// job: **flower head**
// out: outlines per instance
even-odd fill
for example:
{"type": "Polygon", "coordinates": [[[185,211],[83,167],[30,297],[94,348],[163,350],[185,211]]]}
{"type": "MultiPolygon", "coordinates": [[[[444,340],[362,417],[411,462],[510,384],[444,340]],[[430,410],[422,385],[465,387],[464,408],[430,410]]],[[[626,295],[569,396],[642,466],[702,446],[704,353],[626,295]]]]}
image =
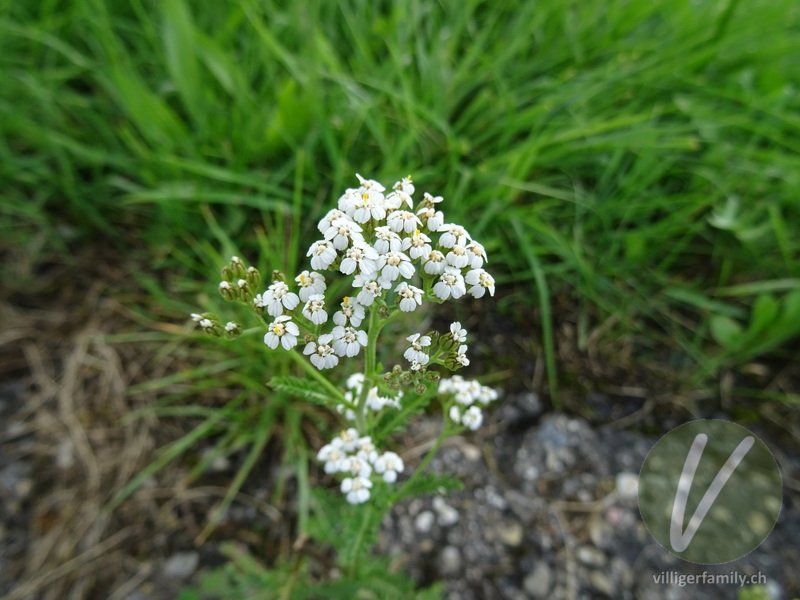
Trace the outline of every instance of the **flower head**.
{"type": "Polygon", "coordinates": [[[482,298],[485,294],[487,290],[491,296],[494,296],[495,290],[495,282],[493,277],[481,267],[470,271],[466,274],[465,279],[466,284],[473,286],[468,291],[474,298],[482,298]]]}
{"type": "Polygon", "coordinates": [[[300,273],[294,280],[300,285],[299,294],[299,299],[305,302],[308,301],[311,295],[319,294],[323,294],[326,288],[325,277],[314,271],[309,272],[307,270],[300,273]]]}
{"type": "Polygon", "coordinates": [[[410,342],[409,348],[405,351],[404,356],[408,361],[415,361],[423,365],[428,363],[429,357],[424,348],[431,346],[432,341],[430,337],[417,333],[406,337],[407,341],[410,342]]]}
{"type": "Polygon", "coordinates": [[[278,316],[269,326],[269,331],[265,334],[264,341],[266,345],[275,350],[280,343],[286,351],[297,345],[297,336],[299,336],[299,330],[296,324],[291,321],[289,316],[278,316]]]}
{"type": "Polygon", "coordinates": [[[423,290],[414,286],[412,286],[405,282],[401,282],[395,289],[399,300],[399,307],[402,312],[412,312],[417,306],[422,304],[422,298],[423,290]]]}
{"type": "Polygon", "coordinates": [[[394,483],[397,479],[397,474],[404,471],[404,464],[402,458],[393,452],[385,452],[376,459],[374,463],[375,472],[383,476],[384,481],[388,483],[394,483]]]}
{"type": "Polygon", "coordinates": [[[453,267],[447,266],[440,276],[439,280],[434,286],[433,291],[436,296],[442,300],[446,300],[451,296],[456,300],[466,293],[466,289],[464,283],[464,279],[459,269],[453,267]]]}
{"type": "Polygon", "coordinates": [[[350,325],[357,328],[362,322],[365,317],[365,308],[359,303],[357,299],[350,297],[344,297],[341,306],[341,310],[334,313],[333,318],[335,325],[345,326],[350,325]]]}
{"type": "Polygon", "coordinates": [[[262,304],[266,305],[267,312],[270,316],[277,317],[283,314],[283,309],[292,310],[299,304],[300,298],[294,293],[289,291],[288,287],[285,282],[277,281],[268,287],[267,291],[262,294],[262,304]]]}
{"type": "Polygon", "coordinates": [[[316,342],[312,341],[307,344],[303,353],[309,356],[311,363],[320,370],[332,368],[338,364],[339,357],[335,354],[331,343],[332,337],[329,333],[320,336],[316,342]]]}
{"type": "Polygon", "coordinates": [[[361,347],[367,345],[368,337],[366,332],[362,330],[357,330],[349,326],[335,326],[331,332],[333,343],[332,343],[335,353],[341,357],[345,356],[352,357],[357,355],[361,347]]]}

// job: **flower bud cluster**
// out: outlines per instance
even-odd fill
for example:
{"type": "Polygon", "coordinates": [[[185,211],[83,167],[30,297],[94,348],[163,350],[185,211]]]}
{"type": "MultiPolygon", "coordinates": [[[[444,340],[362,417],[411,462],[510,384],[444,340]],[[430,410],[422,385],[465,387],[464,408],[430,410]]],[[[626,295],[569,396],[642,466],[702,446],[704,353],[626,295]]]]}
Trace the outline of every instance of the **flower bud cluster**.
{"type": "Polygon", "coordinates": [[[350,504],[362,504],[370,498],[370,491],[373,486],[373,475],[378,475],[387,483],[394,483],[397,479],[397,475],[405,470],[403,460],[395,453],[390,451],[379,454],[370,436],[362,437],[356,429],[351,428],[343,431],[329,443],[322,447],[317,454],[317,460],[323,463],[325,472],[329,474],[344,474],[345,476],[340,485],[341,490],[350,504]]]}
{"type": "Polygon", "coordinates": [[[205,332],[215,337],[220,337],[224,335],[230,338],[234,338],[241,334],[241,326],[234,322],[228,322],[223,326],[219,321],[217,316],[212,313],[205,313],[201,314],[193,313],[191,315],[192,320],[197,323],[200,328],[205,332]]]}
{"type": "Polygon", "coordinates": [[[444,397],[448,396],[453,399],[448,414],[450,419],[455,423],[476,431],[483,423],[483,414],[481,408],[498,398],[497,391],[474,380],[466,380],[457,374],[449,378],[442,379],[439,383],[438,393],[444,397]]]}

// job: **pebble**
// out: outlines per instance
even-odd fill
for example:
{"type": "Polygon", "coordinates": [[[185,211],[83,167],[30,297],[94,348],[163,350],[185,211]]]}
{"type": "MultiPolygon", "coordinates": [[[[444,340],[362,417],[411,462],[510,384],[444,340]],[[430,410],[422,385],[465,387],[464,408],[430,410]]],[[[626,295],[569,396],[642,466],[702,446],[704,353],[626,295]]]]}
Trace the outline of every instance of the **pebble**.
{"type": "Polygon", "coordinates": [[[448,575],[453,575],[460,572],[462,563],[461,554],[458,548],[449,544],[442,550],[441,557],[441,565],[442,573],[448,575]]]}
{"type": "Polygon", "coordinates": [[[506,545],[512,547],[517,547],[521,545],[524,531],[522,526],[517,520],[509,520],[499,525],[497,532],[498,539],[506,545]]]}
{"type": "Polygon", "coordinates": [[[435,520],[435,515],[430,510],[426,510],[419,513],[415,519],[414,524],[416,530],[421,533],[426,534],[430,532],[435,520]]]}
{"type": "Polygon", "coordinates": [[[578,561],[587,566],[592,567],[600,567],[606,564],[606,557],[603,552],[592,546],[582,546],[577,549],[576,554],[578,561]]]}
{"type": "Polygon", "coordinates": [[[549,566],[543,562],[538,562],[531,573],[526,576],[523,581],[523,588],[525,592],[534,598],[543,598],[548,597],[550,589],[552,584],[553,578],[552,572],[549,566]]]}
{"type": "Polygon", "coordinates": [[[445,502],[444,498],[436,496],[433,500],[433,507],[438,515],[437,521],[441,527],[448,527],[457,523],[459,519],[459,513],[455,508],[445,502]]]}
{"type": "Polygon", "coordinates": [[[186,579],[192,575],[198,566],[200,558],[198,552],[178,552],[169,557],[166,561],[163,567],[163,572],[165,576],[177,579],[186,579]]]}

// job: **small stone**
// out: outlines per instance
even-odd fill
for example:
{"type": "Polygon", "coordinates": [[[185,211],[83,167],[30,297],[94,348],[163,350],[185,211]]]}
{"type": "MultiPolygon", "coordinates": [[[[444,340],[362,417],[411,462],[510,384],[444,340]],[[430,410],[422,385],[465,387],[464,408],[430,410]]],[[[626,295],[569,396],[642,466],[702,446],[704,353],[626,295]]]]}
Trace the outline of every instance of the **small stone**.
{"type": "Polygon", "coordinates": [[[455,546],[449,545],[442,550],[441,557],[441,570],[443,575],[454,575],[460,572],[462,561],[460,551],[455,546]]]}
{"type": "Polygon", "coordinates": [[[421,533],[426,534],[430,532],[434,523],[435,517],[432,511],[426,510],[427,511],[420,512],[417,516],[414,523],[416,530],[421,533]]]}
{"type": "Polygon", "coordinates": [[[618,596],[615,593],[615,585],[612,579],[602,571],[591,571],[588,578],[591,586],[594,590],[612,598],[618,596]]]}
{"type": "Polygon", "coordinates": [[[533,571],[524,578],[523,585],[523,590],[533,598],[543,598],[548,597],[553,578],[551,570],[547,564],[543,562],[538,562],[533,571]]]}
{"type": "Polygon", "coordinates": [[[199,554],[196,552],[178,552],[169,557],[164,565],[163,570],[164,575],[171,578],[180,579],[186,579],[194,573],[199,563],[199,554]]]}
{"type": "Polygon", "coordinates": [[[517,547],[521,545],[523,538],[523,529],[521,524],[515,520],[511,520],[503,523],[498,527],[497,534],[499,540],[504,544],[510,547],[517,547]]]}
{"type": "Polygon", "coordinates": [[[443,498],[439,497],[435,497],[433,500],[433,507],[436,511],[438,515],[438,519],[437,520],[440,526],[445,527],[451,526],[457,523],[459,519],[459,514],[457,510],[445,502],[443,498]]]}
{"type": "Polygon", "coordinates": [[[624,500],[629,500],[636,499],[638,494],[638,485],[639,479],[637,474],[626,472],[617,473],[616,480],[616,484],[615,489],[620,498],[624,500]]]}
{"type": "Polygon", "coordinates": [[[589,546],[582,546],[577,549],[576,556],[578,561],[587,566],[592,567],[602,567],[606,562],[606,557],[604,553],[596,548],[589,546]]]}
{"type": "Polygon", "coordinates": [[[615,539],[615,529],[612,523],[601,514],[594,514],[591,519],[588,527],[590,540],[596,547],[608,550],[613,547],[615,539]]]}

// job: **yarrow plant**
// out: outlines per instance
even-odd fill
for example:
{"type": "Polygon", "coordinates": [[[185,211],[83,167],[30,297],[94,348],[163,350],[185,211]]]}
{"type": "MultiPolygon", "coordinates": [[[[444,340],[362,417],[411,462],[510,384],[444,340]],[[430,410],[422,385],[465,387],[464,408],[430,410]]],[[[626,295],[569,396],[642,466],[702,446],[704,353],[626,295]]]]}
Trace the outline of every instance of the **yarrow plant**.
{"type": "MultiPolygon", "coordinates": [[[[436,397],[440,400],[446,423],[436,444],[415,473],[406,479],[405,486],[421,472],[446,436],[464,429],[477,430],[483,421],[483,408],[498,397],[495,390],[457,375],[442,377],[469,364],[466,330],[455,321],[446,332],[407,332],[401,336],[404,361],[384,372],[376,357],[384,327],[399,316],[421,310],[426,302],[440,303],[468,295],[477,298],[495,294],[495,281],[484,268],[488,261],[484,247],[462,225],[446,222],[440,206],[443,197],[424,193],[421,200],[414,201],[415,187],[410,177],[397,181],[389,191],[377,181],[357,176],[359,185],[346,191],[317,225],[321,237],[306,251],[311,267],[292,278],[275,270],[268,285],[262,284],[259,271],[235,256],[223,270],[219,290],[223,298],[248,305],[266,328],[264,343],[270,350],[288,353],[303,369],[308,378],[274,377],[270,383],[273,388],[324,404],[337,411],[345,423],[341,432],[319,450],[316,457],[326,473],[339,479],[340,491],[351,505],[367,503],[378,486],[392,486],[407,469],[398,452],[384,448],[389,436],[436,397]],[[342,390],[324,373],[338,367],[350,373],[342,390]],[[333,297],[329,289],[342,289],[340,278],[350,287],[346,295],[333,297]]],[[[232,322],[222,325],[214,314],[191,315],[200,327],[210,335],[235,337],[241,333],[241,326],[232,322]]]]}

